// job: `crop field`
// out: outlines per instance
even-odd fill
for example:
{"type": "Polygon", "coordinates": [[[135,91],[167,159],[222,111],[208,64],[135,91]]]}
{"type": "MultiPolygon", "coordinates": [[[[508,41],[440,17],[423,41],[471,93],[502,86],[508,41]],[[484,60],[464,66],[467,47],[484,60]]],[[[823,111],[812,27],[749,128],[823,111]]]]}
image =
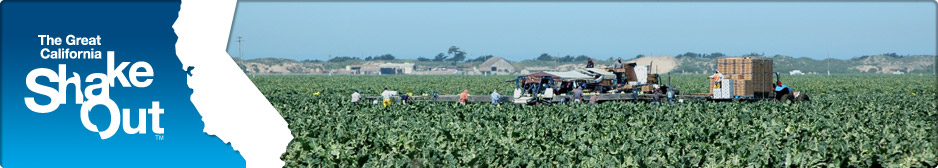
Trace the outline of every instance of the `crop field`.
{"type": "MultiPolygon", "coordinates": [[[[731,167],[936,167],[938,159],[938,112],[935,75],[833,75],[782,76],[782,81],[794,89],[809,94],[813,101],[788,104],[771,101],[747,102],[686,102],[660,106],[642,102],[607,102],[591,106],[586,104],[563,104],[532,106],[505,104],[495,106],[488,103],[473,103],[463,106],[450,102],[412,102],[408,105],[395,104],[388,107],[369,103],[351,104],[349,95],[357,88],[365,96],[377,96],[384,87],[413,95],[431,94],[434,90],[444,94],[456,94],[467,88],[473,95],[486,95],[496,88],[504,97],[512,94],[514,76],[310,76],[270,75],[252,77],[254,83],[286,120],[295,138],[282,156],[288,167],[425,167],[731,167]]],[[[705,76],[699,75],[674,75],[673,84],[685,94],[707,92],[705,76]]]]}

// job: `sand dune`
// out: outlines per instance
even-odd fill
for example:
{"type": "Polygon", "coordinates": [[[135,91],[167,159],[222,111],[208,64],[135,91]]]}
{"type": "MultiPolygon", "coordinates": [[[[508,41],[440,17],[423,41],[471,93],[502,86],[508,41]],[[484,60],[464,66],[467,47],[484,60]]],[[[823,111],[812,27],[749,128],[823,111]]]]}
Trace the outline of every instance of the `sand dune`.
{"type": "Polygon", "coordinates": [[[652,73],[656,73],[663,74],[667,73],[679,66],[680,64],[677,59],[671,56],[648,56],[623,62],[634,62],[640,65],[652,65],[649,68],[652,73]]]}

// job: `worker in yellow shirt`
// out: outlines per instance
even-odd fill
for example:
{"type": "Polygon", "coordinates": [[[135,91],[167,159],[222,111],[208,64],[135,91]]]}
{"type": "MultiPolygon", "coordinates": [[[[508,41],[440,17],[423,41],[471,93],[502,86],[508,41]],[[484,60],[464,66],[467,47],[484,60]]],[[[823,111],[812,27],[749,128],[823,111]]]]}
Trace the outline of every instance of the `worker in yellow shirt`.
{"type": "Polygon", "coordinates": [[[391,105],[391,98],[396,94],[392,91],[390,91],[386,88],[384,88],[384,90],[381,94],[381,95],[383,99],[383,106],[386,107],[391,105]]]}

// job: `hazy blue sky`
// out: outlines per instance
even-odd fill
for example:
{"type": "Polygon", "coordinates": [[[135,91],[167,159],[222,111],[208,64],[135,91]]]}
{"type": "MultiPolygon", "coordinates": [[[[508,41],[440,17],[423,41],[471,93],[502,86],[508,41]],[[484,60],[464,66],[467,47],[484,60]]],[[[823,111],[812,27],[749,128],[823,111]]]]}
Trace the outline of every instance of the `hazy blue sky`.
{"type": "Polygon", "coordinates": [[[454,45],[466,51],[470,58],[489,54],[514,60],[531,59],[543,53],[566,55],[585,55],[595,58],[621,57],[630,58],[639,54],[650,55],[675,55],[687,52],[707,53],[720,52],[730,55],[739,55],[755,52],[770,55],[780,54],[798,57],[824,58],[829,53],[831,57],[844,59],[857,56],[894,52],[901,55],[936,54],[936,6],[935,2],[859,2],[837,3],[789,2],[712,2],[690,3],[666,2],[381,2],[243,2],[238,4],[229,51],[234,58],[238,56],[236,37],[244,36],[243,50],[245,59],[265,57],[326,60],[331,56],[371,56],[389,53],[399,58],[432,57],[454,45]]]}

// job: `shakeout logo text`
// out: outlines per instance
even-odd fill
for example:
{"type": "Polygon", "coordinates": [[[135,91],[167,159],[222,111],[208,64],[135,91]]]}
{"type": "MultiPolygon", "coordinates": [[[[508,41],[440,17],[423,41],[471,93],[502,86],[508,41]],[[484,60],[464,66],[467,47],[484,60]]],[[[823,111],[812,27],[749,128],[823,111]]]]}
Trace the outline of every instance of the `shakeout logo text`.
{"type": "MultiPolygon", "coordinates": [[[[26,106],[32,111],[38,113],[49,113],[54,111],[62,104],[66,104],[68,99],[66,95],[68,86],[73,85],[75,89],[74,104],[81,104],[80,113],[80,119],[83,126],[90,131],[99,133],[101,139],[107,139],[114,135],[120,127],[126,134],[147,134],[147,113],[152,117],[152,131],[156,134],[163,134],[164,130],[160,125],[160,115],[165,112],[160,106],[159,101],[152,101],[151,107],[146,109],[142,108],[138,109],[138,123],[136,127],[130,125],[130,120],[131,109],[127,108],[119,109],[117,105],[110,97],[110,88],[115,86],[145,88],[149,86],[154,80],[153,68],[148,62],[138,61],[131,64],[127,62],[120,62],[115,68],[115,51],[106,51],[107,70],[103,73],[90,73],[83,80],[78,72],[72,72],[70,78],[67,69],[67,64],[58,64],[57,71],[49,68],[37,68],[30,71],[25,78],[27,88],[33,92],[47,97],[52,100],[47,104],[39,104],[34,97],[24,97],[26,106]],[[110,115],[110,122],[106,130],[100,131],[96,125],[90,121],[89,113],[92,108],[99,105],[107,108],[110,115]],[[58,83],[57,88],[43,85],[36,80],[41,77],[48,79],[50,83],[58,83]],[[82,90],[82,86],[85,82],[89,84],[82,90]],[[128,70],[125,76],[124,69],[128,70]]],[[[41,59],[101,59],[101,51],[97,51],[92,48],[88,50],[74,50],[70,48],[63,48],[51,49],[44,47],[39,51],[41,59]]],[[[64,44],[68,46],[102,46],[102,40],[100,35],[89,37],[77,37],[70,34],[65,37],[64,44]]],[[[48,35],[38,35],[41,46],[60,46],[64,43],[62,38],[48,35]]]]}

